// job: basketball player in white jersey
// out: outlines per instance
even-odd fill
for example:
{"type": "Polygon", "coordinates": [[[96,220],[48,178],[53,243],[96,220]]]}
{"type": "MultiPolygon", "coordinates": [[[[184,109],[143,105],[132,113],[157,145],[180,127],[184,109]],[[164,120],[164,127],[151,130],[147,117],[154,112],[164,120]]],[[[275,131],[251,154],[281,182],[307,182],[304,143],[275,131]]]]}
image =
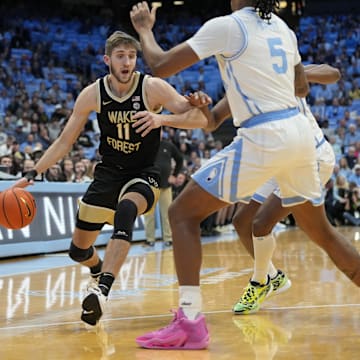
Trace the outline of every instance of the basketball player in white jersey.
{"type": "MultiPolygon", "coordinates": [[[[130,14],[132,22],[140,37],[144,56],[154,75],[167,77],[188,67],[202,59],[215,55],[218,62],[234,124],[239,130],[232,143],[213,157],[208,163],[197,172],[169,209],[169,216],[173,234],[174,256],[179,285],[179,307],[170,326],[141,336],[136,339],[139,345],[146,348],[173,349],[200,349],[208,346],[209,336],[201,309],[200,275],[201,261],[200,222],[210,214],[231,203],[235,203],[248,198],[269,179],[275,178],[280,190],[282,204],[291,207],[293,214],[296,205],[311,207],[322,204],[321,183],[318,175],[314,140],[309,122],[298,109],[295,94],[304,97],[309,90],[294,34],[288,27],[273,11],[278,4],[278,0],[231,0],[232,15],[215,18],[206,22],[192,38],[164,52],[156,42],[152,30],[155,20],[155,7],[150,11],[146,2],[135,4],[130,14]]],[[[271,230],[279,219],[275,218],[264,224],[255,222],[253,228],[254,242],[271,238],[271,230]]],[[[346,274],[360,286],[360,266],[348,268],[346,274]]],[[[271,289],[267,275],[259,285],[271,289]]],[[[354,250],[346,248],[344,244],[338,244],[346,255],[354,250]]]]}
{"type": "MultiPolygon", "coordinates": [[[[270,244],[259,242],[253,244],[252,233],[252,224],[255,216],[259,208],[272,193],[277,190],[277,185],[275,180],[271,179],[259,189],[256,192],[251,198],[250,202],[238,204],[236,212],[233,219],[233,223],[241,241],[251,256],[254,257],[254,246],[255,244],[257,256],[255,259],[254,273],[242,296],[232,309],[235,314],[248,314],[257,312],[268,294],[263,288],[258,287],[259,281],[259,277],[269,275],[272,288],[272,294],[277,294],[286,290],[292,285],[286,274],[274,267],[271,259],[275,246],[274,240],[270,238],[270,244]],[[267,269],[267,275],[262,275],[263,269],[267,269]]],[[[312,127],[315,141],[320,180],[324,186],[332,174],[335,161],[335,156],[332,147],[325,139],[323,133],[304,98],[298,98],[299,107],[301,112],[308,118],[312,127]]],[[[337,69],[325,64],[321,65],[309,65],[305,66],[305,72],[309,81],[324,84],[329,84],[338,81],[340,77],[340,73],[337,69]]],[[[323,227],[327,233],[317,232],[317,238],[323,237],[328,240],[334,237],[343,237],[331,226],[324,212],[323,217],[317,221],[326,225],[323,227]]],[[[281,201],[278,196],[272,198],[271,202],[267,207],[268,211],[275,212],[282,211],[281,201]]],[[[304,212],[304,216],[310,217],[314,214],[304,212]]],[[[317,225],[316,229],[322,228],[317,225]]],[[[312,233],[307,235],[314,236],[312,233]]],[[[329,240],[326,244],[330,244],[329,240]]],[[[313,240],[318,243],[319,241],[313,240]]]]}

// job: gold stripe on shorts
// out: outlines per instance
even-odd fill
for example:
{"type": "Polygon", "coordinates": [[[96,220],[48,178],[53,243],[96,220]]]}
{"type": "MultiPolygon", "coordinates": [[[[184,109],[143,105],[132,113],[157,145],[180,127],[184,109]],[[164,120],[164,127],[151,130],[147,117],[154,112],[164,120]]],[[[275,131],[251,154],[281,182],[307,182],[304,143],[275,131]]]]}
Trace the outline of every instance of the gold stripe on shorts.
{"type": "Polygon", "coordinates": [[[112,225],[114,224],[114,217],[115,211],[111,209],[92,205],[85,203],[81,200],[79,202],[79,207],[78,216],[80,220],[91,223],[98,223],[96,224],[104,223],[108,223],[112,225]]]}

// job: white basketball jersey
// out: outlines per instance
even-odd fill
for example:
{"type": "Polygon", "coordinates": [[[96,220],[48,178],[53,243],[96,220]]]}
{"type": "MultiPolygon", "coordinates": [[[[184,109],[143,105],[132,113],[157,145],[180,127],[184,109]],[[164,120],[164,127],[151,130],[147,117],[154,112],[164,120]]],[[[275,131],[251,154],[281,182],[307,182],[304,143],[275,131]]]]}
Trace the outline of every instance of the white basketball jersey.
{"type": "Polygon", "coordinates": [[[201,59],[212,55],[216,56],[234,121],[234,126],[240,126],[243,121],[259,114],[298,106],[295,96],[294,81],[294,68],[301,60],[298,50],[295,35],[279,17],[273,14],[270,22],[261,19],[252,7],[246,7],[229,15],[212,19],[205,23],[193,37],[187,42],[201,59]]]}

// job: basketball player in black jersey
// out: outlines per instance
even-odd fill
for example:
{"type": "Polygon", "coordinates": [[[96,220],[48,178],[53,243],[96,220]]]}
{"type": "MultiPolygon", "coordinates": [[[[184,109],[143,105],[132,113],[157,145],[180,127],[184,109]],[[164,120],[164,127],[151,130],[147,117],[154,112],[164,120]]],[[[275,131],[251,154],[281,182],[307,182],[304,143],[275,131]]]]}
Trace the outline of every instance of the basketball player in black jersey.
{"type": "Polygon", "coordinates": [[[93,280],[89,283],[87,294],[83,300],[81,319],[87,324],[96,325],[102,315],[109,291],[128,253],[132,239],[134,221],[138,215],[148,213],[155,204],[159,190],[159,173],[154,163],[160,142],[160,134],[161,116],[157,115],[158,124],[149,126],[149,113],[160,113],[163,107],[178,115],[163,115],[165,120],[173,117],[179,122],[170,124],[182,128],[206,127],[207,121],[201,110],[190,105],[189,101],[163,80],[135,72],[137,56],[141,46],[136,39],[123,32],[116,31],[106,40],[104,60],[109,69],[109,74],[99,79],[82,90],[75,103],[73,111],[63,131],[43,155],[34,168],[13,185],[19,187],[24,187],[32,183],[36,175],[44,172],[68,153],[87,122],[91,111],[96,111],[101,134],[100,151],[103,160],[96,166],[93,180],[80,202],[76,220],[76,224],[68,255],[75,261],[89,267],[93,280]],[[110,241],[107,245],[103,263],[93,245],[99,233],[105,224],[112,224],[114,228],[110,241]],[[133,126],[137,121],[141,122],[137,129],[133,126]],[[138,121],[136,115],[141,115],[138,121]]]}

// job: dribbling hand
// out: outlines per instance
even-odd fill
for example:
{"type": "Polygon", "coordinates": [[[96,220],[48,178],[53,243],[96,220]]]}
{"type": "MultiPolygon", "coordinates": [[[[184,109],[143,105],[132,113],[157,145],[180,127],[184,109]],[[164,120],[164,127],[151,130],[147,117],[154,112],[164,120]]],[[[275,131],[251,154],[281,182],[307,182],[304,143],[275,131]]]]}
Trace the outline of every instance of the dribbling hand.
{"type": "Polygon", "coordinates": [[[12,186],[13,188],[15,187],[24,188],[28,186],[28,185],[32,185],[34,184],[34,180],[35,178],[38,174],[36,170],[29,170],[31,171],[27,172],[25,176],[15,182],[12,186]]]}

